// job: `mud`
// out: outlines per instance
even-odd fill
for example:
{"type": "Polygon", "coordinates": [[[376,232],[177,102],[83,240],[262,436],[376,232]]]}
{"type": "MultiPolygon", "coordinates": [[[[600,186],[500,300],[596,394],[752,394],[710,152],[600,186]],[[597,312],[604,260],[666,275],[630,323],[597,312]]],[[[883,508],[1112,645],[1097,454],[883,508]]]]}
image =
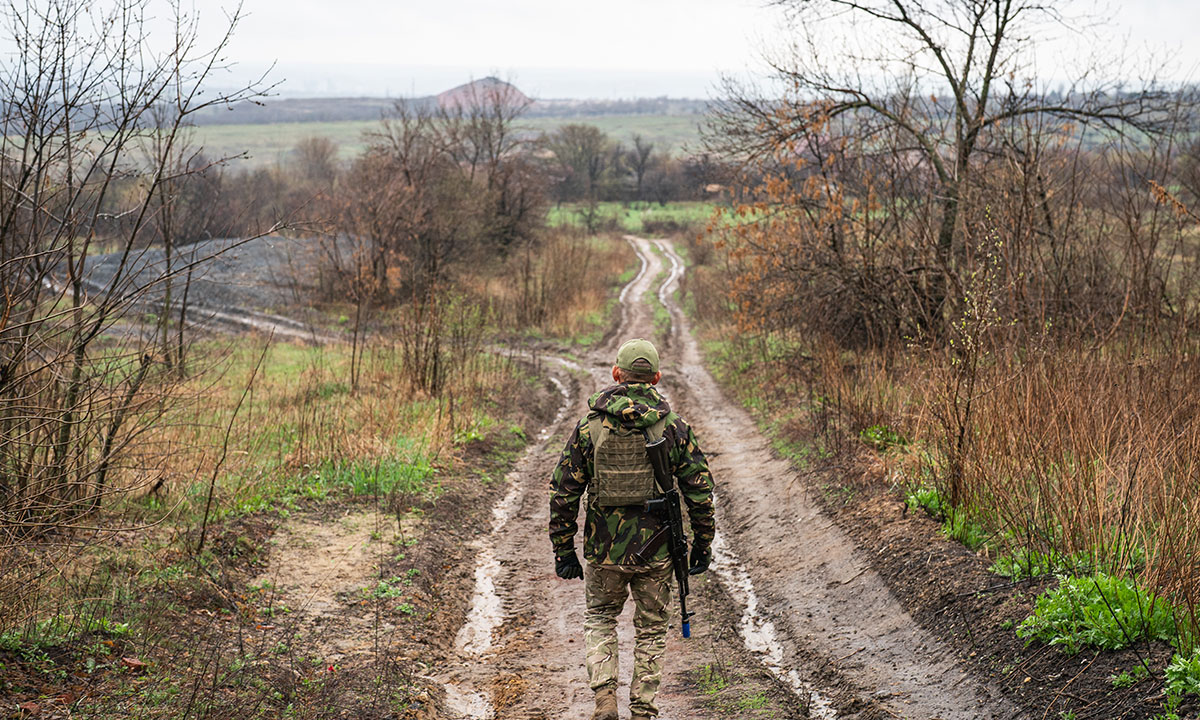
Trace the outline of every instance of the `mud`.
{"type": "MultiPolygon", "coordinates": [[[[786,461],[777,458],[742,407],[726,399],[705,366],[696,340],[690,333],[686,317],[673,302],[667,305],[672,314],[675,360],[681,367],[680,377],[664,380],[665,387],[684,398],[703,445],[715,453],[712,468],[720,489],[719,527],[727,542],[737,550],[783,645],[782,668],[814,668],[827,664],[849,678],[867,694],[860,701],[896,717],[953,719],[1012,718],[1023,716],[994,689],[978,683],[960,668],[950,652],[917,626],[853,543],[813,502],[803,478],[786,461]]],[[[675,253],[669,244],[659,242],[669,257],[675,253]]]]}
{"type": "MultiPolygon", "coordinates": [[[[995,692],[966,675],[936,641],[918,628],[844,534],[809,500],[803,481],[787,463],[776,458],[743,410],[726,400],[705,367],[696,342],[672,294],[685,268],[669,242],[627,238],[643,266],[621,293],[621,317],[616,331],[583,360],[591,372],[583,378],[551,372],[556,383],[570,387],[570,403],[577,413],[562,413],[527,452],[509,478],[512,490],[499,507],[516,511],[479,543],[477,586],[489,587],[477,603],[492,620],[464,626],[457,649],[458,663],[443,674],[449,718],[557,718],[589,716],[592,700],[583,665],[581,584],[556,579],[546,529],[546,487],[560,448],[584,407],[584,396],[607,383],[615,346],[626,337],[654,334],[652,309],[640,301],[649,289],[671,311],[672,325],[664,358],[664,392],[696,427],[718,480],[719,536],[712,576],[719,584],[699,601],[715,616],[736,619],[738,647],[721,646],[715,637],[704,638],[705,622],[697,623],[698,635],[686,643],[672,634],[660,702],[665,718],[691,718],[727,715],[706,702],[693,679],[694,670],[720,660],[733,674],[767,670],[777,693],[791,694],[784,717],[1014,718],[1021,715],[995,692]],[[499,676],[521,678],[521,690],[499,704],[493,690],[499,676]],[[658,288],[651,285],[665,268],[670,272],[658,288]],[[491,640],[479,637],[490,627],[491,640]]],[[[628,616],[622,622],[623,661],[632,653],[628,616]]],[[[707,625],[708,633],[721,636],[723,628],[707,625]]]]}
{"type": "MultiPolygon", "coordinates": [[[[695,427],[717,480],[719,532],[712,572],[693,583],[693,639],[681,640],[672,621],[660,701],[664,717],[676,720],[717,717],[978,719],[1023,717],[991,687],[966,674],[947,650],[912,620],[854,543],[809,496],[808,479],[774,454],[743,409],[726,398],[704,366],[699,347],[672,295],[685,267],[669,242],[626,238],[643,266],[620,294],[620,319],[604,341],[576,363],[562,358],[530,357],[562,397],[555,417],[534,438],[506,478],[505,492],[491,509],[491,527],[468,544],[472,561],[456,586],[462,609],[457,630],[428,660],[427,679],[441,687],[440,717],[457,720],[588,718],[593,696],[587,685],[581,627],[584,604],[582,583],[557,579],[547,532],[548,482],[559,453],[592,391],[610,383],[610,367],[617,345],[627,337],[654,335],[653,311],[643,300],[648,291],[671,311],[671,330],[663,351],[664,393],[695,427]],[[705,681],[719,670],[721,683],[705,681]],[[666,280],[653,286],[665,268],[666,280]]],[[[288,598],[302,598],[297,607],[308,625],[337,624],[341,636],[355,635],[356,623],[370,621],[344,609],[347,590],[367,585],[375,569],[370,551],[344,549],[370,546],[369,517],[354,527],[339,523],[323,530],[308,522],[287,526],[271,559],[273,581],[288,598]],[[341,599],[343,609],[336,617],[325,609],[341,599]]],[[[631,602],[620,622],[622,678],[628,679],[632,654],[631,602]]],[[[350,644],[329,649],[346,654],[370,650],[350,644]]],[[[624,718],[628,716],[626,684],[618,692],[624,718]]]]}

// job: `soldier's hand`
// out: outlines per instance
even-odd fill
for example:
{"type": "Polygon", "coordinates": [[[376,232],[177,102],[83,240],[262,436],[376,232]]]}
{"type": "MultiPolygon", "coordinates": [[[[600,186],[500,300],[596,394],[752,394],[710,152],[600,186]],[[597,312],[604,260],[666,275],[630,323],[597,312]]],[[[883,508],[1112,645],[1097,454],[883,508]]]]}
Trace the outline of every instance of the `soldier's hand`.
{"type": "Polygon", "coordinates": [[[555,571],[559,578],[566,579],[582,579],[583,575],[582,567],[577,557],[576,553],[573,551],[568,555],[556,558],[556,562],[555,571]]]}
{"type": "Polygon", "coordinates": [[[707,571],[711,561],[711,548],[707,546],[694,545],[691,550],[688,575],[698,575],[707,571]]]}

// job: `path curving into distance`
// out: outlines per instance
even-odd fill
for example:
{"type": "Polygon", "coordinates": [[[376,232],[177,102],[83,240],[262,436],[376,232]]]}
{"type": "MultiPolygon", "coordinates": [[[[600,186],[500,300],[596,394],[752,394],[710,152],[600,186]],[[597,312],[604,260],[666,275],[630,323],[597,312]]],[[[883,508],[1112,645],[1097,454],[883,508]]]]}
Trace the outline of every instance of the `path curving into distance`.
{"type": "MultiPolygon", "coordinates": [[[[910,718],[916,720],[1002,720],[1023,717],[1014,706],[964,672],[951,655],[909,617],[853,543],[811,500],[798,472],[776,456],[742,407],[728,400],[705,367],[698,343],[672,294],[686,268],[669,241],[626,237],[642,267],[620,294],[620,318],[616,330],[577,363],[560,358],[540,358],[564,398],[557,417],[528,448],[507,478],[508,492],[494,507],[491,532],[478,539],[473,600],[450,661],[437,675],[446,691],[446,709],[454,720],[517,718],[554,720],[591,717],[592,693],[587,687],[582,634],[583,582],[557,579],[547,532],[549,480],[559,453],[592,392],[611,383],[609,373],[617,345],[630,336],[654,337],[653,309],[645,301],[648,291],[670,312],[671,328],[663,348],[664,393],[696,429],[716,477],[719,533],[709,581],[693,583],[693,598],[702,611],[693,641],[681,641],[672,623],[660,702],[664,719],[731,717],[707,711],[705,694],[688,673],[714,662],[729,663],[745,675],[766,672],[790,703],[783,717],[910,718]],[[731,642],[728,631],[737,632],[734,652],[718,642],[731,642]],[[839,708],[854,708],[853,714],[839,715],[839,708]]],[[[632,654],[631,601],[620,624],[622,679],[628,679],[632,654]]],[[[624,683],[618,696],[627,715],[627,689],[624,683]]]]}

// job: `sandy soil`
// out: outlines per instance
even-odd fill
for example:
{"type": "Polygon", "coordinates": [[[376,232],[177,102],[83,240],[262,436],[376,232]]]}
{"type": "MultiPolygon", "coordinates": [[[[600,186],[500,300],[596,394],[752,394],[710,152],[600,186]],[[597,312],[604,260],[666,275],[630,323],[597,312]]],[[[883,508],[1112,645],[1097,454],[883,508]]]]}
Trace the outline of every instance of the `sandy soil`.
{"type": "Polygon", "coordinates": [[[250,583],[273,594],[275,605],[290,616],[289,629],[315,639],[323,649],[322,656],[329,663],[348,664],[374,654],[376,638],[382,633],[390,635],[395,627],[385,620],[380,626],[374,605],[360,601],[378,586],[381,554],[387,552],[396,529],[395,521],[375,511],[353,509],[329,518],[302,518],[284,525],[270,540],[269,568],[250,583]]]}

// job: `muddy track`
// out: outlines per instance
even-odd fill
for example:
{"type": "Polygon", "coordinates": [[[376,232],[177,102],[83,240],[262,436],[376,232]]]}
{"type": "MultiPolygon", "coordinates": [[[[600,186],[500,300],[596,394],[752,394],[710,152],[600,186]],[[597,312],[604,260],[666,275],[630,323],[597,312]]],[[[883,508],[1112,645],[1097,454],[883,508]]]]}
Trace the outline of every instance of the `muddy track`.
{"type": "MultiPolygon", "coordinates": [[[[190,284],[186,321],[190,328],[222,333],[258,332],[279,339],[318,345],[339,341],[337,335],[297,319],[255,308],[284,307],[295,312],[302,296],[313,291],[308,277],[302,282],[296,268],[310,266],[318,244],[314,241],[265,236],[248,241],[228,239],[202,241],[178,248],[172,280],[176,294],[176,307],[185,282],[190,284]],[[190,279],[185,269],[191,264],[197,268],[190,279]]],[[[137,313],[161,312],[167,265],[161,249],[144,248],[126,258],[120,253],[90,257],[81,282],[84,293],[91,298],[107,298],[118,306],[137,313]]],[[[63,274],[42,281],[49,292],[64,295],[68,292],[63,274]]],[[[125,323],[115,334],[144,335],[148,329],[125,323]]]]}
{"type": "MultiPolygon", "coordinates": [[[[705,447],[714,454],[711,464],[718,483],[720,540],[714,569],[727,586],[749,580],[758,601],[743,614],[743,632],[748,644],[764,643],[772,635],[778,645],[759,654],[774,673],[815,674],[821,667],[830,668],[864,694],[859,703],[895,717],[955,719],[1018,718],[1024,715],[993,688],[982,685],[959,667],[951,652],[915,624],[854,544],[809,496],[810,489],[791,464],[776,457],[743,408],[727,400],[704,365],[700,350],[678,305],[667,299],[672,318],[673,357],[682,369],[682,381],[665,385],[675,397],[682,397],[705,447]]],[[[659,243],[669,257],[676,257],[668,243],[659,243]]]]}
{"type": "MultiPolygon", "coordinates": [[[[716,717],[688,671],[719,660],[747,673],[766,671],[781,694],[784,717],[958,719],[1022,717],[1019,711],[959,668],[952,656],[910,618],[847,536],[809,499],[804,478],[772,452],[743,409],[727,400],[703,364],[698,344],[671,294],[685,267],[669,242],[626,238],[643,263],[640,272],[622,291],[620,324],[579,365],[562,359],[550,363],[550,376],[564,396],[561,411],[508,475],[507,493],[494,507],[492,531],[478,540],[475,591],[469,616],[458,634],[453,661],[437,676],[446,691],[446,715],[454,720],[498,718],[588,718],[593,704],[583,664],[582,630],[583,583],[561,581],[555,576],[547,530],[548,481],[559,452],[591,392],[610,383],[609,370],[617,346],[626,336],[654,336],[653,311],[642,300],[649,289],[671,313],[671,330],[664,349],[664,393],[693,424],[709,457],[717,483],[719,531],[709,583],[699,583],[697,603],[709,617],[695,624],[696,636],[686,643],[671,631],[660,703],[665,719],[716,717]],[[664,269],[669,273],[660,286],[652,287],[664,269]]],[[[628,678],[631,653],[630,602],[621,625],[622,677],[628,678]]]]}

